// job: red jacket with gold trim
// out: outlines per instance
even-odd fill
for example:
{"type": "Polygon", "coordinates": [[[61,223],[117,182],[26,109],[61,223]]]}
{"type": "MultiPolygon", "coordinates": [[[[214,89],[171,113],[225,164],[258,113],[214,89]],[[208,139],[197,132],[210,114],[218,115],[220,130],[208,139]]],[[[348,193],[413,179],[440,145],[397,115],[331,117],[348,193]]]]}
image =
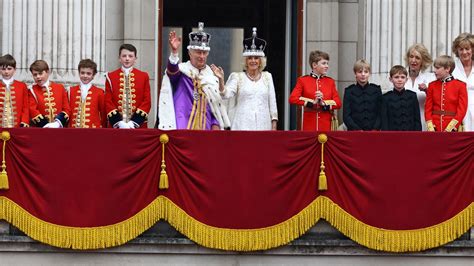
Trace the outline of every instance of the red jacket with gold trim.
{"type": "Polygon", "coordinates": [[[29,91],[29,103],[30,117],[34,125],[42,126],[41,118],[43,118],[50,122],[54,122],[56,119],[60,120],[64,127],[66,127],[69,119],[70,110],[67,92],[63,85],[53,82],[49,82],[49,96],[47,89],[34,84],[29,91]]]}
{"type": "Polygon", "coordinates": [[[425,118],[428,130],[435,131],[449,131],[458,130],[459,126],[467,111],[467,91],[465,83],[449,76],[444,82],[441,80],[437,80],[429,83],[425,105],[425,118]]]}
{"type": "Polygon", "coordinates": [[[127,80],[124,73],[121,68],[107,74],[105,102],[107,117],[110,127],[123,120],[125,122],[133,121],[138,126],[142,128],[146,128],[148,115],[151,107],[150,82],[149,77],[147,73],[134,68],[130,71],[127,87],[127,80]]]}
{"type": "Polygon", "coordinates": [[[15,80],[11,83],[9,92],[8,93],[6,85],[0,82],[0,126],[5,128],[20,127],[29,127],[29,107],[28,90],[26,84],[19,81],[15,80]]]}
{"type": "Polygon", "coordinates": [[[106,127],[107,123],[106,119],[105,104],[104,100],[105,96],[104,90],[95,86],[91,86],[84,102],[82,99],[80,86],[78,85],[70,88],[69,95],[69,99],[71,110],[70,121],[71,119],[70,127],[75,128],[97,128],[106,127]]]}
{"type": "Polygon", "coordinates": [[[326,76],[318,77],[315,75],[307,75],[299,78],[290,96],[289,101],[291,104],[295,104],[304,108],[304,112],[302,122],[302,131],[331,131],[332,110],[341,108],[341,102],[336,88],[335,81],[331,78],[326,76]],[[324,106],[314,103],[317,91],[320,91],[323,95],[324,106]]]}

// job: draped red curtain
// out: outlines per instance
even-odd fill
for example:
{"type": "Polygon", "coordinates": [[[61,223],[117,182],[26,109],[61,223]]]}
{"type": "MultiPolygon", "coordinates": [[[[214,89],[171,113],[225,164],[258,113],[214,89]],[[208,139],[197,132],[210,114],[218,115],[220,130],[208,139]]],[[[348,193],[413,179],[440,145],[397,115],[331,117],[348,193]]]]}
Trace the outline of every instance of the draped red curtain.
{"type": "MultiPolygon", "coordinates": [[[[446,229],[444,239],[428,246],[437,246],[455,238],[472,227],[474,188],[473,179],[474,133],[463,133],[327,132],[328,140],[324,148],[324,159],[328,190],[318,191],[321,156],[321,147],[316,133],[300,132],[159,131],[155,130],[75,129],[7,129],[12,138],[6,142],[6,161],[9,189],[0,191],[0,217],[9,221],[36,239],[49,244],[77,248],[74,241],[81,241],[81,247],[90,248],[112,246],[131,240],[119,235],[127,231],[127,222],[146,210],[147,220],[134,220],[135,232],[127,238],[132,238],[142,232],[159,219],[165,219],[199,244],[216,247],[209,243],[232,241],[234,234],[247,233],[240,230],[274,230],[286,222],[297,219],[300,228],[283,239],[247,239],[242,250],[253,250],[251,241],[276,241],[267,247],[284,244],[300,235],[320,218],[324,218],[355,240],[372,248],[376,248],[345,231],[355,222],[367,227],[369,238],[371,228],[397,231],[426,229],[445,223],[462,214],[451,233],[446,229]],[[95,238],[82,239],[80,232],[62,242],[45,239],[38,233],[30,234],[33,218],[37,227],[45,226],[43,231],[61,227],[88,229],[110,226],[110,242],[94,244],[95,238]],[[158,137],[165,133],[170,137],[164,151],[169,188],[164,190],[158,188],[162,159],[162,145],[158,137]],[[200,235],[212,229],[222,235],[222,239],[198,240],[200,235]],[[187,231],[185,224],[205,226],[201,231],[187,231]],[[313,205],[321,198],[330,202],[331,208],[313,205]],[[339,225],[343,215],[349,225],[339,225]],[[165,198],[173,204],[167,204],[156,200],[165,198]],[[316,209],[308,211],[311,205],[316,209]]],[[[293,232],[290,225],[286,224],[285,230],[293,232]]]]}

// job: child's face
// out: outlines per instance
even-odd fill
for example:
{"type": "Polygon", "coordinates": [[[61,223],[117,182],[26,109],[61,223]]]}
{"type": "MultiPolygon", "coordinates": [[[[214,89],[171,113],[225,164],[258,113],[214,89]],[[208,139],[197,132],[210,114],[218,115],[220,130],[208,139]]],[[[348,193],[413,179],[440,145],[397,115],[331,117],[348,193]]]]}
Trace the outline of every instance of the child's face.
{"type": "Polygon", "coordinates": [[[130,68],[130,67],[134,66],[135,63],[137,58],[136,57],[134,52],[124,49],[122,49],[120,53],[119,60],[122,66],[126,68],[130,68]]]}
{"type": "Polygon", "coordinates": [[[397,73],[390,77],[390,81],[391,81],[393,85],[396,90],[401,90],[404,88],[405,84],[407,81],[407,77],[405,74],[401,73],[397,73]]]}
{"type": "Polygon", "coordinates": [[[93,80],[95,75],[93,69],[91,68],[80,68],[79,74],[81,82],[84,84],[88,84],[93,80]]]}
{"type": "Polygon", "coordinates": [[[312,69],[315,74],[322,75],[326,75],[328,71],[329,65],[329,61],[325,59],[322,59],[315,63],[313,61],[312,65],[312,69]]]}
{"type": "Polygon", "coordinates": [[[355,77],[358,84],[362,85],[366,85],[368,82],[370,76],[370,72],[367,68],[363,68],[358,70],[355,72],[355,77]]]}
{"type": "Polygon", "coordinates": [[[36,84],[42,87],[48,80],[49,78],[49,71],[39,71],[33,70],[32,73],[33,78],[36,84]]]}
{"type": "Polygon", "coordinates": [[[10,66],[0,67],[1,76],[2,75],[4,79],[9,80],[12,78],[16,71],[16,69],[14,67],[10,66]]]}
{"type": "Polygon", "coordinates": [[[434,65],[435,70],[435,74],[436,78],[441,80],[449,76],[450,76],[450,68],[447,68],[434,65]]]}

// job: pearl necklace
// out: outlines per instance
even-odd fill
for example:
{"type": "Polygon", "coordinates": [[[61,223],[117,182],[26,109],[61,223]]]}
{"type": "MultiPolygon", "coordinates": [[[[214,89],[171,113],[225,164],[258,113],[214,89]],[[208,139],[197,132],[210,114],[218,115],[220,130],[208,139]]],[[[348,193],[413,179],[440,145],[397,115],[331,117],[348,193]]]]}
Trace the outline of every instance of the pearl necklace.
{"type": "Polygon", "coordinates": [[[261,76],[261,73],[258,72],[256,76],[255,74],[255,77],[250,76],[248,72],[246,72],[247,77],[252,81],[253,81],[255,82],[259,80],[261,76]]]}

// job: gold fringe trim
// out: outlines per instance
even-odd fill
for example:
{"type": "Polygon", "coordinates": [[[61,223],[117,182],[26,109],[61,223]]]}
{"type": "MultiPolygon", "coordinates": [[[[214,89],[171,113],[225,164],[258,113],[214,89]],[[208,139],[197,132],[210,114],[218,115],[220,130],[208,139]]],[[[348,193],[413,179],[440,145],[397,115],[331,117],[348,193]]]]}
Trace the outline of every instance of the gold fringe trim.
{"type": "Polygon", "coordinates": [[[247,251],[264,250],[280,246],[286,244],[307,232],[319,219],[317,214],[320,212],[318,204],[311,204],[296,215],[289,219],[276,225],[268,227],[256,229],[238,229],[220,228],[209,226],[198,221],[191,217],[184,211],[167,198],[163,197],[164,218],[176,229],[198,244],[210,248],[237,251],[247,251]]]}
{"type": "Polygon", "coordinates": [[[154,225],[159,219],[161,207],[161,201],[158,197],[146,207],[135,215],[126,220],[112,225],[95,227],[71,227],[58,225],[46,222],[37,218],[29,213],[24,209],[6,197],[0,197],[0,219],[3,219],[17,227],[33,239],[38,241],[55,247],[77,249],[81,250],[105,248],[121,245],[135,238],[154,225]]]}
{"type": "Polygon", "coordinates": [[[419,251],[440,246],[454,240],[467,231],[473,226],[474,203],[447,221],[430,227],[413,230],[387,230],[370,226],[359,221],[328,198],[323,196],[319,197],[297,214],[284,222],[268,227],[256,229],[236,229],[212,227],[196,220],[166,197],[160,196],[138,213],[123,222],[106,226],[81,228],[56,225],[41,220],[33,216],[14,202],[5,197],[0,197],[0,219],[4,219],[17,227],[32,238],[44,243],[61,248],[84,249],[93,249],[104,248],[121,245],[135,238],[155,224],[159,219],[165,219],[176,229],[198,244],[206,247],[234,251],[252,251],[269,249],[286,244],[304,234],[321,218],[325,219],[341,232],[358,243],[372,249],[393,252],[419,251]]]}
{"type": "Polygon", "coordinates": [[[318,204],[323,211],[319,217],[326,220],[342,233],[354,241],[371,249],[392,252],[409,252],[420,251],[441,246],[456,239],[469,230],[473,225],[474,203],[471,203],[467,208],[448,220],[436,225],[430,227],[412,230],[388,230],[375,227],[366,224],[358,220],[340,207],[327,197],[322,196],[317,198],[318,204]]]}

